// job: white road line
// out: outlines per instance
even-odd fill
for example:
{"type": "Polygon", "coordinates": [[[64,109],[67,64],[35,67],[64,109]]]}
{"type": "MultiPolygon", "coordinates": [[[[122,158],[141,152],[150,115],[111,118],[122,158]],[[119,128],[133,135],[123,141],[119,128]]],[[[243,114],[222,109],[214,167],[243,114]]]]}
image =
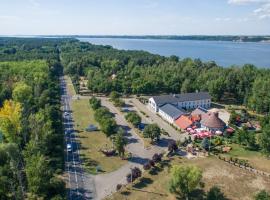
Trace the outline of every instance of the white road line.
{"type": "MultiPolygon", "coordinates": [[[[73,147],[72,149],[72,156],[73,164],[75,175],[76,187],[77,193],[79,196],[79,191],[78,178],[76,166],[76,162],[75,161],[73,147]]],[[[74,142],[73,139],[71,137],[71,135],[74,135],[72,128],[72,125],[70,124],[70,120],[72,120],[72,119],[71,115],[70,115],[67,121],[68,130],[70,130],[71,128],[72,132],[72,133],[67,134],[69,135],[70,142],[71,141],[72,145],[72,147],[74,142]]],[[[65,108],[66,110],[70,110],[70,108],[68,100],[68,95],[66,89],[65,91],[65,108]]]]}

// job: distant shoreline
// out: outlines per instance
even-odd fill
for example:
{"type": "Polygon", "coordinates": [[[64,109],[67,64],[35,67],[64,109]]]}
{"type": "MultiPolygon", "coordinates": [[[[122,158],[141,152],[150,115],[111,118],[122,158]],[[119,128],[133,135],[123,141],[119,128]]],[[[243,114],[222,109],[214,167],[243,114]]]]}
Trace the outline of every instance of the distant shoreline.
{"type": "Polygon", "coordinates": [[[132,39],[151,39],[170,40],[188,40],[207,41],[221,41],[240,42],[259,42],[270,43],[270,36],[206,36],[202,35],[202,36],[197,35],[191,36],[193,35],[187,36],[168,36],[164,35],[157,36],[153,35],[141,36],[132,36],[126,35],[128,36],[112,35],[79,35],[74,37],[79,38],[103,38],[132,39]]]}
{"type": "Polygon", "coordinates": [[[59,38],[103,38],[124,39],[149,39],[170,40],[182,40],[213,41],[218,41],[239,42],[255,42],[270,43],[270,35],[253,35],[249,36],[247,35],[12,35],[4,36],[5,35],[1,36],[0,37],[32,37],[59,38]]]}

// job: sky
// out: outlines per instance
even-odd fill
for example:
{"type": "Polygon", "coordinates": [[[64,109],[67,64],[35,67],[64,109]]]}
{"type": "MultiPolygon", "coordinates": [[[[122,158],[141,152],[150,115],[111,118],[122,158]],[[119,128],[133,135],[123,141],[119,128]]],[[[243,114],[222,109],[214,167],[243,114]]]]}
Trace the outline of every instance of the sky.
{"type": "Polygon", "coordinates": [[[270,0],[0,0],[0,35],[270,35],[270,0]]]}

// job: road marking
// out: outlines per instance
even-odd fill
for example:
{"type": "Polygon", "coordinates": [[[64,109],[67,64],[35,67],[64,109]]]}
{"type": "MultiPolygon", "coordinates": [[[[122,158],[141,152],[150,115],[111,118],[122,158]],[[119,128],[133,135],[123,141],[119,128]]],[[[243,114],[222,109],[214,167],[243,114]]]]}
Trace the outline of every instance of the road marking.
{"type": "MultiPolygon", "coordinates": [[[[76,141],[76,139],[72,139],[77,137],[74,135],[74,131],[72,123],[72,116],[71,114],[67,117],[68,116],[63,116],[64,118],[64,130],[67,131],[71,131],[71,133],[65,134],[66,143],[67,145],[67,140],[69,140],[73,146],[74,142],[76,145],[76,151],[78,151],[79,153],[78,145],[76,141]],[[73,136],[75,137],[70,137],[73,136]]],[[[62,84],[62,82],[61,81],[63,91],[62,97],[63,101],[62,103],[64,108],[66,112],[70,112],[69,97],[67,93],[66,86],[63,88],[63,84],[64,85],[66,85],[64,79],[62,84]]],[[[76,188],[77,194],[79,197],[80,193],[79,190],[78,178],[77,169],[77,165],[75,159],[75,152],[72,147],[71,151],[73,164],[74,170],[75,179],[76,183],[76,188]]],[[[70,174],[74,172],[70,172],[69,167],[69,153],[67,150],[67,158],[68,164],[67,162],[69,178],[70,189],[70,191],[72,187],[71,185],[70,174]]],[[[81,163],[79,155],[78,154],[79,166],[81,169],[81,163]]],[[[83,176],[81,172],[82,180],[83,183],[83,176]]],[[[69,197],[71,195],[71,191],[70,193],[69,197]]],[[[72,197],[69,198],[72,199],[72,197]]]]}

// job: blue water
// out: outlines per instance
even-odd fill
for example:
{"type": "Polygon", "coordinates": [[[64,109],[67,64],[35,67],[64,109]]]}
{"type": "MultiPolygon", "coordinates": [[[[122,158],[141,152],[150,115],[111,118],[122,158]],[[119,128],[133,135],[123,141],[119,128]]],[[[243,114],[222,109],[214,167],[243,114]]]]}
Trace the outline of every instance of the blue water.
{"type": "Polygon", "coordinates": [[[256,65],[257,67],[261,67],[270,68],[270,43],[254,43],[248,42],[244,43],[236,42],[214,41],[206,41],[184,40],[170,40],[148,39],[136,39],[102,38],[78,38],[82,41],[86,41],[94,44],[109,45],[113,46],[114,48],[128,50],[142,50],[150,52],[156,54],[167,56],[175,55],[181,58],[187,58],[185,57],[195,58],[199,58],[203,61],[214,61],[218,64],[225,67],[233,65],[238,65],[240,66],[247,63],[256,65]]]}

